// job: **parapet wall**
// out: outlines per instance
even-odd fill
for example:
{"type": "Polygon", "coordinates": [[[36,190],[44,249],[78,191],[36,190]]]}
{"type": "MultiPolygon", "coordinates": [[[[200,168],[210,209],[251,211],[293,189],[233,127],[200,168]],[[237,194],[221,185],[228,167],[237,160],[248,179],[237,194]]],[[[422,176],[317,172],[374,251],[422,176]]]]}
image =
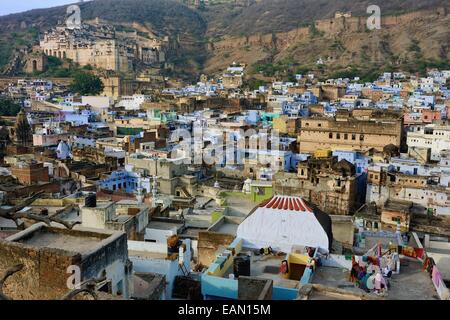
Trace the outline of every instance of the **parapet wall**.
{"type": "Polygon", "coordinates": [[[60,250],[52,249],[41,249],[15,242],[0,241],[0,274],[17,264],[23,264],[24,268],[19,272],[10,277],[6,283],[4,293],[14,300],[48,300],[59,299],[69,291],[67,284],[67,280],[70,275],[67,272],[67,268],[72,265],[79,265],[81,260],[81,255],[75,253],[71,254],[66,253],[60,250]]]}

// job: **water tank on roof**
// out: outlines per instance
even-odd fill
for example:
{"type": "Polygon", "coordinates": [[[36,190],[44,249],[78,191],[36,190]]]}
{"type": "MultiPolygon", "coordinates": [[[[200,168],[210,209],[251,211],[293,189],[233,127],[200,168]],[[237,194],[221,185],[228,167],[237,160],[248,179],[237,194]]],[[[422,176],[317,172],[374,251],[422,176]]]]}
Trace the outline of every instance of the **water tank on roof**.
{"type": "Polygon", "coordinates": [[[96,206],[97,199],[96,198],[96,194],[94,193],[90,193],[85,199],[85,206],[91,208],[95,208],[96,206]]]}
{"type": "Polygon", "coordinates": [[[251,265],[250,256],[243,254],[239,254],[234,258],[233,267],[233,271],[235,278],[239,278],[239,276],[250,276],[250,269],[251,265]]]}

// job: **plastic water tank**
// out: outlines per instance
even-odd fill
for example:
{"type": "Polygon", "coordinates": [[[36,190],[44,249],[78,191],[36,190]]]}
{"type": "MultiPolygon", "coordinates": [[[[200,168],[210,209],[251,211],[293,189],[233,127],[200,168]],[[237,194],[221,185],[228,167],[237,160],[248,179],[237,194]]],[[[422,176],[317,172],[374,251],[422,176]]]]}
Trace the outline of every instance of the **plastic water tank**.
{"type": "Polygon", "coordinates": [[[90,193],[85,199],[85,206],[91,208],[95,208],[97,200],[96,195],[95,193],[90,193]]]}
{"type": "Polygon", "coordinates": [[[250,256],[243,254],[239,254],[234,258],[233,267],[233,272],[236,279],[240,276],[250,276],[250,272],[251,262],[250,256]]]}

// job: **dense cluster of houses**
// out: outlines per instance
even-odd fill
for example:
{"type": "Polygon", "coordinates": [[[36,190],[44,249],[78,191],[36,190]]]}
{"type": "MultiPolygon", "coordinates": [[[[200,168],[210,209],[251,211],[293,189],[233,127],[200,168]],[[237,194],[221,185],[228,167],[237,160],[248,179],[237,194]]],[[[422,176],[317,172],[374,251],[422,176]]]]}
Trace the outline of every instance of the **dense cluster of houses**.
{"type": "Polygon", "coordinates": [[[0,213],[0,274],[20,263],[26,265],[6,282],[3,293],[14,299],[59,298],[68,292],[65,270],[74,265],[80,269],[83,280],[103,278],[97,284],[98,298],[127,299],[314,299],[339,297],[345,299],[449,299],[446,283],[450,278],[448,259],[450,255],[450,71],[432,70],[424,77],[399,72],[382,74],[374,83],[363,83],[358,79],[331,79],[321,83],[311,75],[296,75],[296,82],[274,82],[254,90],[244,89],[245,66],[235,63],[214,80],[203,75],[197,84],[176,88],[162,88],[119,96],[78,96],[71,93],[67,85],[46,80],[16,80],[5,87],[1,94],[22,104],[22,111],[1,128],[0,213]],[[54,258],[40,264],[52,263],[53,280],[47,283],[39,276],[39,261],[46,253],[54,258]],[[41,255],[16,254],[39,251],[41,255]]]}

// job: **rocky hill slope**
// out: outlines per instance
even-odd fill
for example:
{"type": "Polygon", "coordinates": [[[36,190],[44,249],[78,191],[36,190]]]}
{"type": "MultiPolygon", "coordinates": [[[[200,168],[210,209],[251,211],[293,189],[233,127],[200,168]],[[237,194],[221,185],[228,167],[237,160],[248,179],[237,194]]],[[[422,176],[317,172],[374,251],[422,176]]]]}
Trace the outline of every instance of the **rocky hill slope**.
{"type": "MultiPolygon", "coordinates": [[[[256,0],[211,1],[207,6],[194,7],[191,0],[96,0],[80,4],[83,20],[89,20],[99,17],[117,25],[138,22],[159,36],[169,36],[173,44],[174,52],[169,58],[175,65],[180,74],[190,74],[194,80],[202,72],[217,73],[233,61],[240,61],[251,65],[255,75],[263,77],[279,76],[296,70],[317,69],[325,74],[364,72],[369,75],[381,68],[394,68],[419,69],[431,63],[448,65],[449,57],[450,25],[448,13],[448,0],[393,0],[389,1],[371,0],[256,0]],[[378,3],[384,16],[381,30],[366,30],[367,6],[378,3]],[[353,13],[351,18],[333,19],[337,11],[353,13]],[[320,57],[324,64],[315,64],[320,57]]],[[[67,6],[36,10],[23,13],[0,17],[0,69],[10,60],[14,49],[37,41],[39,33],[64,20],[67,6]]]]}

